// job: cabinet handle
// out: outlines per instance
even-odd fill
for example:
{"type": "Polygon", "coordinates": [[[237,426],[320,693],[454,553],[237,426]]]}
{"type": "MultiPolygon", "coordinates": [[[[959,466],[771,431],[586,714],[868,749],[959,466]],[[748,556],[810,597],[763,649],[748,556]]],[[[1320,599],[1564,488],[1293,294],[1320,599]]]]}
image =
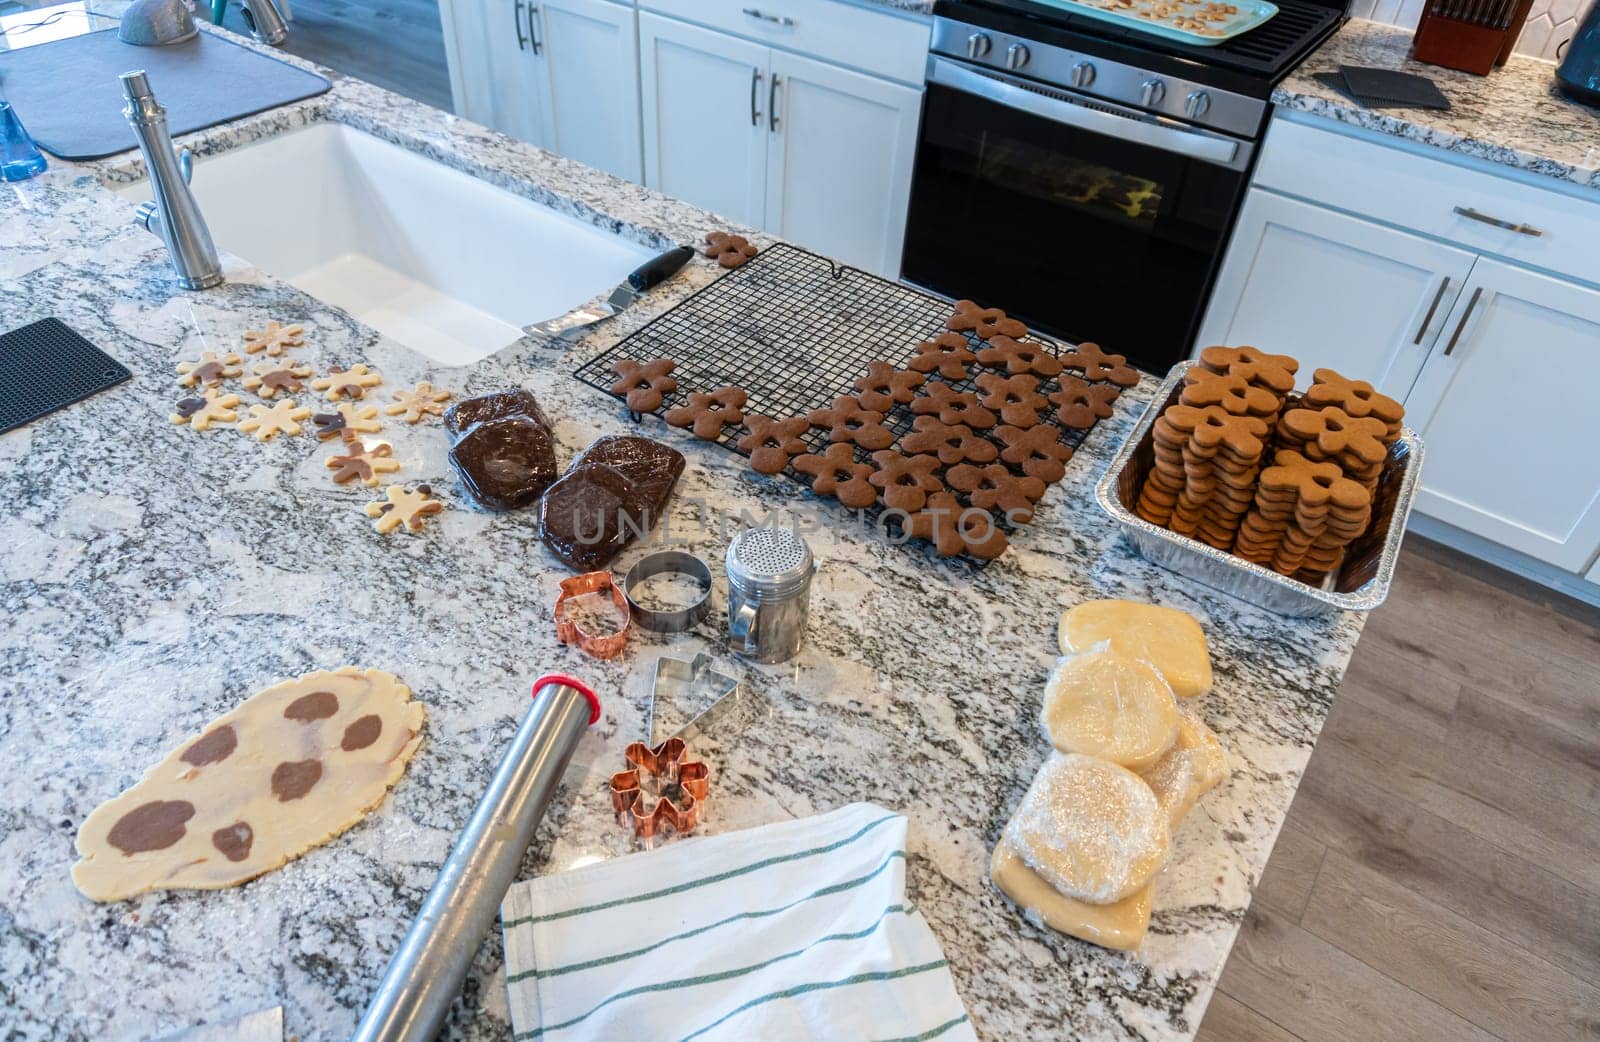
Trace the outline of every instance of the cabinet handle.
{"type": "Polygon", "coordinates": [[[536,35],[535,21],[540,9],[535,5],[530,3],[527,7],[527,20],[528,34],[532,52],[536,55],[541,53],[541,44],[536,35]]]}
{"type": "Polygon", "coordinates": [[[741,10],[743,15],[786,28],[793,28],[796,24],[795,20],[787,16],[781,16],[767,13],[755,8],[748,7],[741,10]]]}
{"type": "Polygon", "coordinates": [[[1427,331],[1447,289],[1451,281],[1448,276],[1444,276],[1421,325],[1417,331],[1414,340],[1414,345],[1420,345],[1427,331]]]}
{"type": "Polygon", "coordinates": [[[1475,289],[1463,314],[1443,354],[1447,357],[1452,354],[1482,293],[1482,287],[1480,286],[1475,289]]]}
{"type": "Polygon", "coordinates": [[[769,84],[768,109],[769,131],[776,133],[779,128],[778,102],[777,93],[780,87],[781,77],[774,73],[769,84]]]}
{"type": "Polygon", "coordinates": [[[753,68],[750,92],[750,114],[752,126],[760,126],[761,114],[758,105],[759,89],[763,76],[759,68],[753,68]]]}
{"type": "Polygon", "coordinates": [[[1470,207],[1458,206],[1453,207],[1454,214],[1482,223],[1532,237],[1542,237],[1543,233],[1541,229],[1527,224],[1508,221],[1489,215],[1470,207]]]}
{"type": "Polygon", "coordinates": [[[514,22],[519,45],[519,51],[525,51],[528,41],[524,33],[523,10],[525,6],[523,0],[515,0],[514,7],[514,22]]]}

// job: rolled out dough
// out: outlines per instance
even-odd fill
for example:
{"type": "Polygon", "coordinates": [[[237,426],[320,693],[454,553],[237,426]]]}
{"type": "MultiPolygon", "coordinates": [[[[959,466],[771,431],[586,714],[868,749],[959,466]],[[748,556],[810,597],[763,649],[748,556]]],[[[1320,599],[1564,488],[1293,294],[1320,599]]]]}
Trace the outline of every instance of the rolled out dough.
{"type": "Polygon", "coordinates": [[[1140,774],[1154,793],[1168,819],[1170,829],[1175,831],[1182,820],[1200,797],[1220,783],[1229,774],[1224,748],[1209,727],[1186,704],[1180,707],[1179,729],[1177,739],[1163,757],[1140,774]]]}
{"type": "Polygon", "coordinates": [[[1048,738],[1058,750],[1095,756],[1137,771],[1153,765],[1175,740],[1178,730],[1177,707],[1171,687],[1150,662],[1126,656],[1103,645],[1063,659],[1047,682],[1041,717],[1048,738]]]}
{"type": "Polygon", "coordinates": [[[1111,641],[1112,648],[1130,657],[1148,660],[1164,675],[1177,698],[1186,698],[1205,694],[1212,688],[1213,678],[1207,642],[1198,622],[1188,613],[1172,608],[1125,600],[1107,599],[1084,602],[1063,613],[1058,628],[1058,640],[1063,654],[1085,651],[1104,641],[1111,641]]]}
{"type": "Polygon", "coordinates": [[[419,743],[425,711],[393,674],[347,667],[310,673],[263,689],[183,743],[129,789],[94,810],[81,825],[75,844],[81,859],[71,869],[78,890],[96,901],[119,900],[157,889],[215,889],[236,885],[273,869],[352,826],[381,801],[403,772],[419,743]]]}
{"type": "Polygon", "coordinates": [[[996,846],[991,859],[991,877],[996,886],[1014,903],[1030,915],[1035,915],[1052,929],[1107,948],[1130,950],[1139,947],[1148,928],[1153,885],[1148,884],[1127,898],[1109,905],[1095,905],[1065,897],[1029,867],[1006,839],[1002,838],[996,846]]]}

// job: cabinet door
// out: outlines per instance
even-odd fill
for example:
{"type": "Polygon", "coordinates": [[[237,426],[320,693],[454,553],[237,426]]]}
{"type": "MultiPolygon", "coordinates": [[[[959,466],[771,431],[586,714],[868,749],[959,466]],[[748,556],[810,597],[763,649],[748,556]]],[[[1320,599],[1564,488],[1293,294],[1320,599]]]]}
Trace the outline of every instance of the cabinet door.
{"type": "Polygon", "coordinates": [[[1425,452],[1418,511],[1570,571],[1582,572],[1600,543],[1600,461],[1591,424],[1600,409],[1600,291],[1487,259],[1479,259],[1408,401],[1408,422],[1424,436],[1425,452]]]}
{"type": "Polygon", "coordinates": [[[905,227],[921,97],[918,90],[780,51],[773,51],[768,92],[769,146],[764,230],[850,264],[893,278],[898,277],[905,227]]]}
{"type": "Polygon", "coordinates": [[[1312,370],[1324,366],[1369,382],[1394,398],[1405,399],[1471,268],[1474,254],[1260,189],[1250,191],[1237,224],[1195,350],[1212,344],[1253,345],[1300,359],[1302,385],[1309,384],[1312,370]]]}
{"type": "Polygon", "coordinates": [[[641,179],[638,56],[634,9],[605,0],[535,0],[537,37],[531,42],[544,77],[539,100],[543,103],[544,147],[634,182],[641,179]]]}
{"type": "Polygon", "coordinates": [[[639,19],[645,173],[645,184],[670,196],[680,198],[743,224],[757,226],[762,224],[768,130],[766,120],[768,47],[643,12],[639,19]]]}

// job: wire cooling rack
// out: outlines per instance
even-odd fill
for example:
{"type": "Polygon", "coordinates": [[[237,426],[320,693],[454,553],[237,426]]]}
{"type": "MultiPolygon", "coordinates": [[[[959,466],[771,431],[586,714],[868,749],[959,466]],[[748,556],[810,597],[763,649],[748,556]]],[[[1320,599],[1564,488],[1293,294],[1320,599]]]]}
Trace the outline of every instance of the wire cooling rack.
{"type": "MultiPolygon", "coordinates": [[[[716,280],[575,370],[575,378],[609,394],[615,379],[611,366],[618,360],[674,359],[679,390],[667,396],[660,412],[686,402],[689,392],[710,392],[729,385],[744,388],[750,399],[744,411],[782,419],[832,407],[835,398],[856,393],[853,386],[874,360],[904,368],[918,344],[942,333],[953,306],[946,300],[831,261],[799,247],[780,242],[716,280]]],[[[897,406],[883,421],[897,439],[911,431],[914,416],[908,406],[897,406]]],[[[1059,441],[1076,449],[1089,431],[1063,428],[1051,417],[1041,421],[1056,427],[1059,441]]],[[[725,427],[717,443],[743,456],[735,443],[748,432],[742,427],[725,427]]],[[[812,429],[805,438],[816,452],[828,445],[828,431],[812,429]]],[[[950,382],[930,373],[929,382],[946,382],[959,391],[977,391],[972,378],[950,382]]],[[[1025,339],[1060,355],[1060,344],[1030,333],[1025,339]]],[[[783,475],[809,488],[810,477],[788,468],[783,475]]],[[[1040,394],[1056,391],[1060,383],[1053,379],[1041,381],[1040,394]]],[[[870,463],[871,453],[857,448],[856,459],[870,463]]],[[[984,344],[968,333],[974,351],[984,344]]]]}

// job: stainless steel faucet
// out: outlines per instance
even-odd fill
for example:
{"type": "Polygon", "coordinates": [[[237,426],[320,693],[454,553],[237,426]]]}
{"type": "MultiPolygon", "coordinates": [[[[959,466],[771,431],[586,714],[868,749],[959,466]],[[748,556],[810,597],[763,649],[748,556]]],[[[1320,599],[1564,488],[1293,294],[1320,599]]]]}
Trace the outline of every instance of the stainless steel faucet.
{"type": "Polygon", "coordinates": [[[135,132],[148,171],[154,198],[137,209],[136,222],[164,240],[180,283],[185,289],[198,290],[215,287],[224,281],[219,258],[209,230],[188,184],[192,173],[192,154],[185,148],[181,157],[175,154],[164,108],[156,101],[144,70],[137,70],[120,75],[127,101],[124,112],[135,132]]]}

